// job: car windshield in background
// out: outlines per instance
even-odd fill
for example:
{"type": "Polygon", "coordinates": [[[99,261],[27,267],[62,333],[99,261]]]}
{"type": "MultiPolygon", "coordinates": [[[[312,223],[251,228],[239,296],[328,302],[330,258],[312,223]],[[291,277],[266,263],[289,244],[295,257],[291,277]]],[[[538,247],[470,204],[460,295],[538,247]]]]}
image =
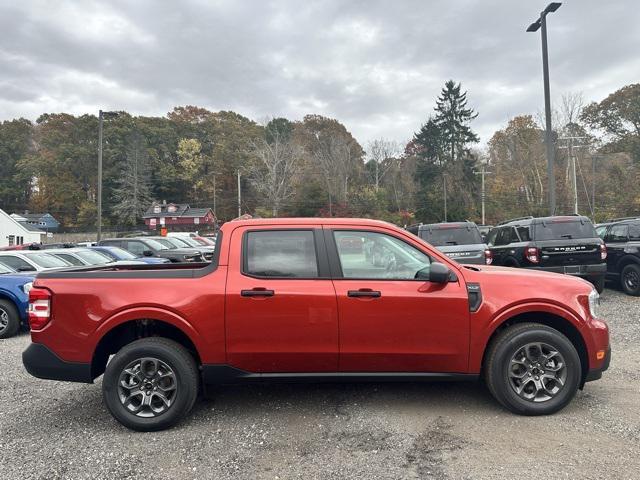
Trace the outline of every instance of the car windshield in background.
{"type": "Polygon", "coordinates": [[[113,247],[108,250],[107,253],[99,252],[101,253],[112,256],[119,260],[133,260],[137,258],[135,255],[126,250],[122,249],[118,247],[113,247]]]}
{"type": "Polygon", "coordinates": [[[2,264],[0,264],[0,274],[14,273],[16,272],[12,269],[2,264]]]}
{"type": "Polygon", "coordinates": [[[157,250],[166,250],[171,248],[153,239],[145,239],[145,242],[151,247],[157,250]]]}
{"type": "Polygon", "coordinates": [[[535,225],[535,240],[553,240],[574,239],[593,238],[597,237],[593,224],[587,221],[576,219],[569,220],[550,220],[543,223],[539,223],[535,225]]]}
{"type": "Polygon", "coordinates": [[[43,253],[31,253],[33,254],[28,254],[28,258],[41,267],[46,268],[58,268],[71,266],[71,264],[51,254],[43,253]]]}
{"type": "Polygon", "coordinates": [[[178,241],[184,244],[188,247],[198,247],[202,246],[201,244],[189,237],[172,237],[173,239],[178,241]]]}
{"type": "Polygon", "coordinates": [[[76,252],[76,255],[88,263],[92,265],[98,265],[113,262],[113,259],[112,259],[106,255],[100,253],[96,251],[87,250],[85,251],[80,251],[76,252]]]}
{"type": "Polygon", "coordinates": [[[421,237],[434,246],[460,245],[479,244],[483,243],[481,236],[477,229],[464,227],[456,227],[452,228],[448,227],[444,228],[431,228],[423,231],[421,237]]]}

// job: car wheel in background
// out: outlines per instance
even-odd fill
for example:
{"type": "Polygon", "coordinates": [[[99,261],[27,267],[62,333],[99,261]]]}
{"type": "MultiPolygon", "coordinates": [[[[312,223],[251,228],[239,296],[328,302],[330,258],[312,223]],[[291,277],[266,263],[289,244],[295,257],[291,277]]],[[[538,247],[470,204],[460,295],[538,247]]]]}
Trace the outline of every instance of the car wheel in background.
{"type": "Polygon", "coordinates": [[[487,352],[484,370],[487,385],[493,396],[505,407],[515,413],[526,415],[543,415],[555,413],[565,407],[575,395],[582,377],[582,370],[579,356],[573,344],[560,332],[544,325],[535,323],[524,323],[514,325],[505,329],[493,340],[487,352]]]}
{"type": "Polygon", "coordinates": [[[629,264],[624,267],[621,274],[621,285],[624,292],[629,295],[638,296],[640,295],[640,266],[633,264],[629,264]]]}
{"type": "Polygon", "coordinates": [[[106,406],[114,417],[123,425],[136,431],[156,431],[168,428],[176,424],[191,410],[197,397],[199,381],[198,370],[194,358],[181,344],[165,338],[151,337],[137,340],[123,347],[106,366],[103,382],[103,396],[106,406]]]}
{"type": "Polygon", "coordinates": [[[8,338],[14,336],[19,331],[20,325],[20,320],[18,312],[14,304],[8,300],[0,299],[0,339],[8,338]]]}

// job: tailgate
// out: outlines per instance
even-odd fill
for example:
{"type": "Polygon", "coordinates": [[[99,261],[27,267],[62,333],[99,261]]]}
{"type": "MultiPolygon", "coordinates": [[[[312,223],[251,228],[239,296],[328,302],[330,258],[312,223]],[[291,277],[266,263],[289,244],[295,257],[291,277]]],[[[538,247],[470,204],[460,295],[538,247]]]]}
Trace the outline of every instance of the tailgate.
{"type": "Polygon", "coordinates": [[[539,245],[541,252],[540,266],[559,266],[576,265],[597,264],[605,262],[601,259],[600,250],[600,243],[595,239],[579,239],[575,240],[560,240],[541,242],[539,245]]]}

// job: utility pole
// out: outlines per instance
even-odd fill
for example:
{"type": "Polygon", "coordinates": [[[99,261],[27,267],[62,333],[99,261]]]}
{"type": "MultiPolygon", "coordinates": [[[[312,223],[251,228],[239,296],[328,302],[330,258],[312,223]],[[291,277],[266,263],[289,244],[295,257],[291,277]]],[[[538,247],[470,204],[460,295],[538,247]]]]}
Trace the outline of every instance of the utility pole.
{"type": "Polygon", "coordinates": [[[474,174],[481,175],[481,207],[482,225],[486,225],[485,218],[485,202],[486,198],[485,181],[485,176],[492,173],[486,170],[486,164],[483,163],[480,172],[474,170],[474,174]]]}
{"type": "Polygon", "coordinates": [[[99,109],[98,144],[98,165],[97,188],[97,242],[100,242],[102,230],[102,193],[103,147],[103,111],[99,109]]]}
{"type": "MultiPolygon", "coordinates": [[[[576,164],[577,159],[574,153],[574,140],[581,140],[588,137],[583,136],[571,136],[558,139],[568,141],[567,146],[558,148],[566,148],[568,152],[568,159],[570,167],[571,182],[573,197],[573,214],[579,214],[577,177],[576,164]]],[[[575,148],[581,148],[587,145],[575,145],[575,148]]]]}
{"type": "Polygon", "coordinates": [[[446,175],[443,171],[443,189],[444,209],[444,222],[447,222],[447,190],[446,175]]]}
{"type": "Polygon", "coordinates": [[[215,215],[216,213],[216,176],[214,173],[213,178],[213,209],[215,215]]]}
{"type": "Polygon", "coordinates": [[[550,90],[548,56],[547,33],[547,27],[546,20],[547,14],[554,12],[561,6],[561,2],[551,2],[541,13],[539,19],[529,26],[526,31],[529,32],[535,32],[541,28],[542,45],[543,75],[545,106],[545,137],[547,160],[547,166],[549,202],[550,215],[555,215],[556,211],[555,179],[554,168],[554,145],[551,116],[550,90]]]}
{"type": "Polygon", "coordinates": [[[238,200],[238,217],[242,217],[241,208],[241,177],[240,170],[238,170],[237,173],[237,180],[238,200]]]}

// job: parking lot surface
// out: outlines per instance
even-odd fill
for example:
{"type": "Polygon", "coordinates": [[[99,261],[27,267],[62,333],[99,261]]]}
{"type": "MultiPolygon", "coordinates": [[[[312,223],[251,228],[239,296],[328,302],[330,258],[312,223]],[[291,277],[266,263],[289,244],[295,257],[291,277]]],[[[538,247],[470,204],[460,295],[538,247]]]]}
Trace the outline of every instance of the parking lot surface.
{"type": "Polygon", "coordinates": [[[614,361],[602,380],[588,384],[564,411],[549,417],[520,417],[507,412],[496,403],[481,384],[462,383],[238,386],[217,389],[212,400],[199,400],[189,418],[171,431],[152,433],[134,433],[117,424],[103,407],[99,380],[93,385],[41,381],[30,376],[23,369],[20,354],[30,342],[27,334],[0,342],[0,479],[89,479],[151,478],[158,479],[224,478],[304,479],[380,478],[487,479],[524,478],[639,479],[640,471],[640,300],[609,289],[602,294],[601,316],[610,323],[614,361]]]}

